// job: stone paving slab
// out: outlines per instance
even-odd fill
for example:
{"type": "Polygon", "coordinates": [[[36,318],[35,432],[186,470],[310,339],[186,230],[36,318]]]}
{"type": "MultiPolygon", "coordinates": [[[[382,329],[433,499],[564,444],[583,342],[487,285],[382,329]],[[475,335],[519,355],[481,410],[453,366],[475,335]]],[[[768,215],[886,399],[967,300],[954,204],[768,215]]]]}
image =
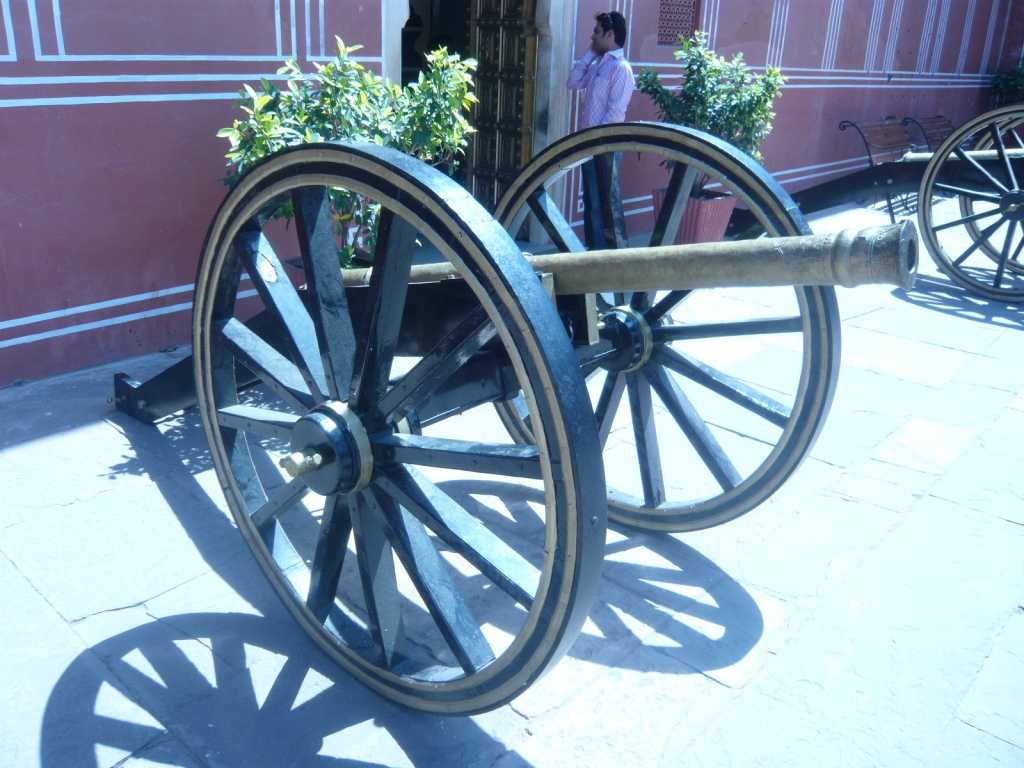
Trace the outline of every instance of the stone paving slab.
{"type": "MultiPolygon", "coordinates": [[[[843,325],[843,368],[830,417],[809,459],[778,493],[754,511],[720,528],[668,537],[610,528],[604,577],[592,615],[566,659],[514,703],[484,715],[452,719],[413,713],[379,698],[332,664],[295,625],[245,547],[226,511],[194,412],[147,427],[119,414],[105,402],[117,369],[144,380],[188,352],[185,348],[0,391],[0,590],[0,767],[186,766],[386,766],[504,768],[563,766],[1024,766],[1024,310],[967,296],[925,262],[917,289],[910,293],[879,286],[838,293],[843,325]]],[[[707,361],[782,393],[792,389],[783,372],[796,350],[785,337],[703,345],[707,361]]],[[[441,478],[444,489],[499,529],[535,517],[536,492],[483,480],[467,486],[441,478]]],[[[752,316],[779,314],[778,291],[718,294],[693,311],[742,308],[752,316]]],[[[753,438],[725,437],[731,414],[696,393],[693,400],[737,456],[757,455],[753,438]]],[[[814,220],[816,232],[886,222],[878,211],[845,208],[814,220]]],[[[478,435],[495,434],[495,419],[465,416],[460,428],[478,435]]],[[[519,523],[524,552],[543,545],[542,530],[519,523]]],[[[629,456],[633,437],[620,421],[611,439],[629,456]]]]}

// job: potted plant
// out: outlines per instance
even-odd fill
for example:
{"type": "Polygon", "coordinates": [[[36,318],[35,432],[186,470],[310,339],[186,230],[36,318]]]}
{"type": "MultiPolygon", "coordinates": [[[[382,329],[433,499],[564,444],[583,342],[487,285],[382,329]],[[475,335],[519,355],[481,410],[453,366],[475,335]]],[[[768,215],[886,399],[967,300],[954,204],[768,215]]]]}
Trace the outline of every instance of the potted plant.
{"type": "Polygon", "coordinates": [[[1020,103],[1024,103],[1024,61],[1017,68],[1001,71],[991,71],[990,77],[989,93],[993,109],[1020,103]]]}
{"type": "MultiPolygon", "coordinates": [[[[362,46],[347,47],[337,37],[338,55],[326,65],[316,64],[316,74],[306,75],[292,59],[277,74],[287,76],[286,87],[280,88],[263,78],[259,91],[246,84],[236,105],[246,114],[216,135],[230,140],[226,184],[233,185],[256,161],[288,145],[344,139],[358,139],[393,147],[454,174],[472,128],[464,114],[477,99],[471,91],[475,60],[462,60],[442,47],[427,56],[428,68],[416,81],[403,88],[369,71],[348,57],[362,46]]],[[[371,264],[379,206],[348,190],[331,188],[329,194],[337,237],[339,260],[342,267],[371,264]]],[[[277,210],[275,217],[290,220],[294,214],[289,202],[277,210]]]]}
{"type": "MultiPolygon", "coordinates": [[[[638,79],[637,88],[654,100],[660,120],[699,129],[727,141],[760,162],[759,144],[771,132],[772,102],[780,93],[785,79],[778,68],[768,67],[763,75],[756,75],[744,64],[742,54],[737,54],[730,63],[707,47],[707,33],[698,30],[688,41],[680,35],[681,46],[674,57],[684,65],[684,83],[676,89],[665,88],[654,68],[647,68],[638,79]]],[[[723,237],[736,201],[734,197],[706,189],[707,177],[702,174],[695,183],[676,239],[678,243],[718,241],[723,237]]],[[[656,190],[654,202],[657,217],[665,190],[656,190]]]]}

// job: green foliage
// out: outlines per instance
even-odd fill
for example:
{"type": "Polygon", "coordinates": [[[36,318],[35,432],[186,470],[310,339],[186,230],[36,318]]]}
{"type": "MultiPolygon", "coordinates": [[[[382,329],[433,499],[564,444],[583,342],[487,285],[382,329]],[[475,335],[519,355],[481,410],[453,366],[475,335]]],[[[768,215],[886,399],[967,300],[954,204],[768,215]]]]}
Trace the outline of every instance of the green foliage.
{"type": "Polygon", "coordinates": [[[992,102],[992,107],[996,108],[1015,104],[1024,103],[1024,61],[1017,68],[1004,71],[995,71],[990,74],[990,81],[989,92],[992,102]]]}
{"type": "MultiPolygon", "coordinates": [[[[246,84],[236,104],[245,114],[230,127],[220,130],[217,135],[229,140],[227,184],[232,185],[259,160],[286,146],[334,140],[358,139],[401,150],[453,174],[473,129],[464,115],[476,100],[472,91],[475,60],[464,60],[442,48],[427,56],[428,70],[417,82],[403,88],[365,69],[348,56],[362,46],[347,47],[337,38],[338,55],[326,65],[316,64],[316,74],[304,74],[293,59],[277,72],[288,77],[283,89],[263,78],[259,91],[246,84]]],[[[379,206],[346,189],[331,189],[330,194],[339,245],[339,257],[343,266],[351,265],[353,257],[372,253],[379,206]]],[[[277,211],[277,216],[292,218],[290,203],[277,211]]]]}
{"type": "Polygon", "coordinates": [[[647,68],[638,79],[638,89],[653,99],[663,121],[699,129],[721,138],[737,147],[760,162],[762,158],[758,149],[761,142],[771,131],[771,121],[775,114],[771,110],[774,98],[780,95],[785,79],[778,68],[770,67],[760,76],[753,74],[744,63],[742,54],[737,54],[730,63],[707,47],[707,33],[698,30],[689,41],[680,36],[681,48],[675,52],[675,58],[684,64],[685,81],[679,88],[671,90],[663,86],[654,68],[647,68]]]}

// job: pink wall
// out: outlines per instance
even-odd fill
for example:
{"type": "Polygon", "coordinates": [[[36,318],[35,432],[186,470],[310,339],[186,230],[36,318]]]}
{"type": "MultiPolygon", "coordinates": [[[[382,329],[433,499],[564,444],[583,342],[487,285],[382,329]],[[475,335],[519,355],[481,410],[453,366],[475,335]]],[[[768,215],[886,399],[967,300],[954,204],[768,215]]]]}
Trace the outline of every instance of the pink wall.
{"type": "MultiPolygon", "coordinates": [[[[69,370],[187,342],[192,278],[205,231],[221,198],[226,142],[214,134],[234,118],[233,97],[241,83],[272,75],[285,57],[296,55],[305,70],[332,49],[334,35],[362,44],[366,65],[379,71],[382,33],[380,0],[0,0],[0,385],[69,370]]],[[[766,164],[792,190],[853,169],[863,162],[856,137],[835,129],[840,120],[943,113],[959,123],[987,108],[982,73],[1000,61],[1006,66],[1019,60],[1024,33],[1024,0],[701,0],[701,23],[722,55],[742,51],[751,65],[779,64],[790,79],[776,110],[775,131],[763,147],[766,164]]],[[[614,0],[632,22],[627,54],[637,70],[651,63],[672,83],[672,48],[657,46],[658,0],[614,0]]],[[[577,41],[563,51],[570,58],[586,45],[595,11],[608,9],[606,0],[579,0],[577,41]]],[[[648,225],[649,198],[629,203],[631,229],[648,225]]],[[[653,119],[650,103],[637,94],[628,117],[653,119]]]]}
{"type": "Polygon", "coordinates": [[[191,286],[206,229],[226,190],[222,183],[227,142],[214,134],[237,116],[232,104],[242,83],[273,75],[286,57],[296,55],[305,71],[334,48],[334,34],[365,45],[359,53],[364,65],[379,71],[381,52],[381,10],[378,2],[351,3],[346,0],[58,0],[0,0],[0,386],[181,344],[189,339],[191,286]],[[322,5],[324,35],[319,31],[322,5]]]}

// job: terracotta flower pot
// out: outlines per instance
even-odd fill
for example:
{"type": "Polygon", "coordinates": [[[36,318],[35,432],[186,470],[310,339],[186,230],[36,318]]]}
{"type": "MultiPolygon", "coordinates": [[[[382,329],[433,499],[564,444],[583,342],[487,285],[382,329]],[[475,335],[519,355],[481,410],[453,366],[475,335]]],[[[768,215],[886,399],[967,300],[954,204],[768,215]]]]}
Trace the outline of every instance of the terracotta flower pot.
{"type": "MultiPolygon", "coordinates": [[[[689,199],[674,242],[677,244],[721,241],[727,229],[729,220],[736,204],[735,196],[710,193],[704,193],[702,197],[689,199]]],[[[666,189],[656,189],[653,194],[655,220],[660,213],[664,200],[666,189]]]]}

